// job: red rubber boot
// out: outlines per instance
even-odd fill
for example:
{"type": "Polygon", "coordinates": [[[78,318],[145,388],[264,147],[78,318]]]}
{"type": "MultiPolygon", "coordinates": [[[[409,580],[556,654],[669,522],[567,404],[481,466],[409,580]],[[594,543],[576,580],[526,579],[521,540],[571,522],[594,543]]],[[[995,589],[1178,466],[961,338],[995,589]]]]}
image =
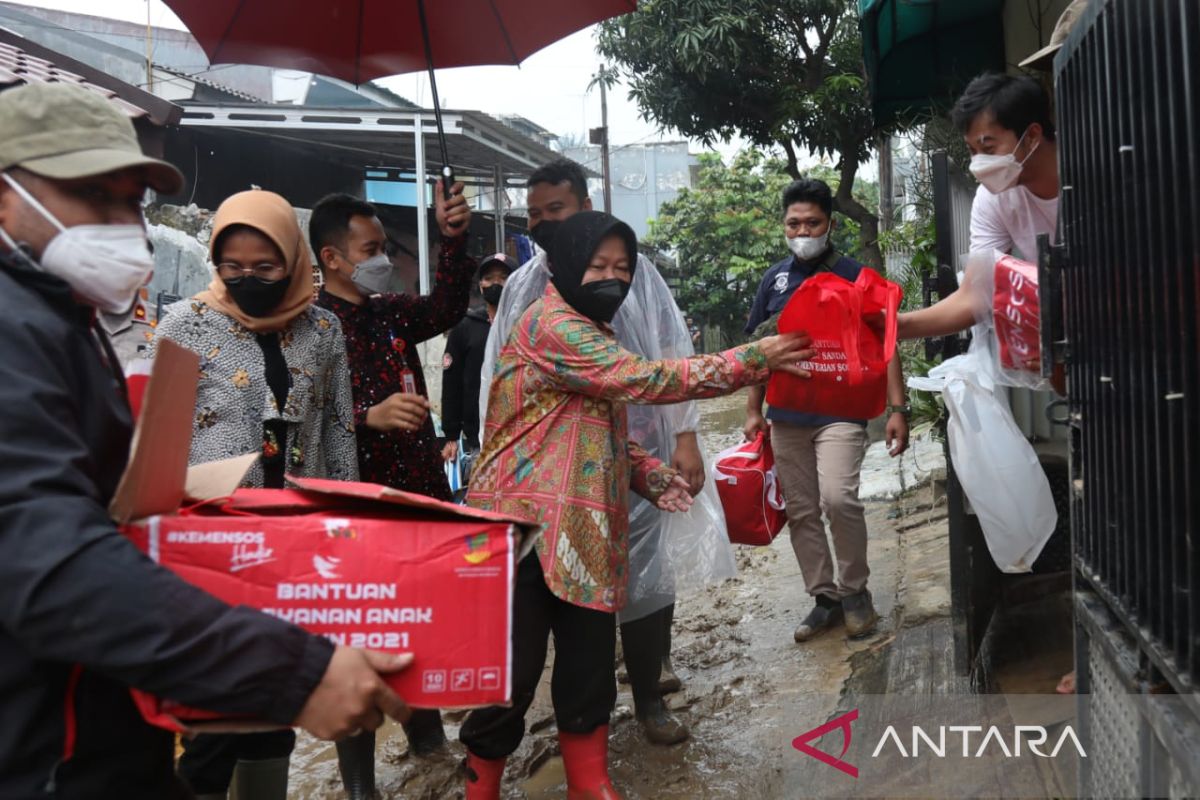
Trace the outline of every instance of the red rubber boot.
{"type": "Polygon", "coordinates": [[[505,767],[506,759],[484,759],[468,751],[466,766],[467,775],[466,779],[465,800],[499,800],[501,779],[505,767]]]}
{"type": "Polygon", "coordinates": [[[576,734],[559,732],[559,741],[567,780],[568,800],[621,800],[608,775],[607,758],[608,725],[603,725],[588,734],[576,734]]]}

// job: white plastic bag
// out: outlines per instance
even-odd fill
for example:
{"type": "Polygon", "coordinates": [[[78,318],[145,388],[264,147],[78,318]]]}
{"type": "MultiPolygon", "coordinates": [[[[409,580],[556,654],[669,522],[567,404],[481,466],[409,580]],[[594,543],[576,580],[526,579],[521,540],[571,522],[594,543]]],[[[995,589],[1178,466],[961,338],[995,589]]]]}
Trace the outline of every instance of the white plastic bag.
{"type": "Polygon", "coordinates": [[[967,293],[971,300],[976,323],[970,348],[989,360],[989,371],[999,385],[1035,390],[1053,390],[1050,381],[1042,376],[1037,365],[1041,358],[1040,343],[1036,334],[1040,321],[1040,315],[1036,265],[1016,259],[997,250],[971,252],[961,257],[966,266],[959,291],[967,293]],[[1021,369],[1012,363],[1012,353],[1019,349],[1025,354],[1021,369]]]}
{"type": "Polygon", "coordinates": [[[1006,401],[996,393],[995,365],[977,349],[936,366],[926,378],[911,378],[907,384],[914,389],[942,391],[949,415],[948,435],[951,458],[957,477],[978,519],[993,560],[1001,571],[1008,573],[1028,572],[1057,526],[1057,514],[1049,482],[1033,448],[1016,425],[1006,401]]]}

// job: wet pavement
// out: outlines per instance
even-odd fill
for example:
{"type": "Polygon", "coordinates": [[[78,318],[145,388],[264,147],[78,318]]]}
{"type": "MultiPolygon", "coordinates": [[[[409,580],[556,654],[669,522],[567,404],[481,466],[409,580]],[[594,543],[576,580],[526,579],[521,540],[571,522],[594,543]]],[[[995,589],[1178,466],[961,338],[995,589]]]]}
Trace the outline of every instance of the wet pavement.
{"type": "MultiPolygon", "coordinates": [[[[769,547],[736,549],[739,576],[696,596],[681,598],[677,606],[672,658],[685,690],[669,697],[669,704],[691,728],[690,740],[668,748],[648,744],[633,716],[629,687],[622,684],[611,726],[610,757],[612,780],[625,798],[785,798],[805,796],[811,760],[791,747],[792,738],[827,720],[850,682],[858,692],[886,691],[883,657],[900,626],[946,618],[949,600],[945,587],[945,505],[931,484],[913,490],[922,473],[911,471],[902,504],[890,499],[867,501],[873,595],[882,620],[875,635],[851,642],[839,628],[803,645],[794,643],[791,632],[811,607],[786,533],[769,547]],[[898,598],[913,594],[912,616],[906,617],[898,598]]],[[[452,742],[446,755],[422,759],[411,756],[399,725],[389,725],[380,731],[376,770],[382,798],[461,798],[463,747],[455,741],[464,713],[446,713],[446,729],[452,742]]],[[[565,797],[565,787],[546,679],[528,716],[529,733],[507,766],[503,797],[541,800],[565,797]]],[[[292,762],[292,798],[342,798],[333,747],[302,735],[292,762]]],[[[702,436],[709,455],[741,440],[743,395],[703,403],[702,436]]],[[[899,483],[895,464],[875,446],[864,479],[899,483]]],[[[936,469],[937,446],[919,452],[920,468],[936,469]]]]}

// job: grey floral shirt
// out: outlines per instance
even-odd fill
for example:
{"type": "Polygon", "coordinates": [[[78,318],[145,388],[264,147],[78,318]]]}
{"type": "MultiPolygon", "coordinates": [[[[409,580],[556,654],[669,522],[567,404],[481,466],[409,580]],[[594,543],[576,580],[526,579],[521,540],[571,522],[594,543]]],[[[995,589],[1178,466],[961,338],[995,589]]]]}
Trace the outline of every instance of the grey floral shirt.
{"type": "MultiPolygon", "coordinates": [[[[280,410],[266,380],[263,354],[254,334],[234,319],[200,301],[190,298],[168,306],[146,356],[152,358],[158,338],[167,338],[201,356],[200,374],[189,463],[196,464],[260,451],[264,448],[263,422],[282,418],[287,423],[286,472],[306,477],[358,480],[358,471],[352,400],[345,344],[339,320],[333,313],[312,305],[279,334],[281,349],[290,372],[291,384],[284,409],[280,410]]],[[[263,477],[261,463],[256,462],[244,479],[243,486],[262,487],[263,477]]]]}

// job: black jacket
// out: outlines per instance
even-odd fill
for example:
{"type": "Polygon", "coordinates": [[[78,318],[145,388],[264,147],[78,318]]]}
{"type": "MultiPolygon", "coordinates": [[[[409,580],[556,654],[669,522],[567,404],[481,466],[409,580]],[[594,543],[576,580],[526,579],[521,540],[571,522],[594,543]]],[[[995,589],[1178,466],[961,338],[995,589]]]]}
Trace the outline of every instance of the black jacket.
{"type": "Polygon", "coordinates": [[[329,642],[247,608],[231,608],[151,562],[120,534],[105,511],[129,456],[130,417],[122,381],[96,337],[92,311],[75,304],[64,281],[0,255],[0,798],[167,798],[185,795],[173,775],[173,735],[143,723],[128,694],[129,685],[218,712],[255,714],[280,723],[292,722],[328,664],[333,649],[329,642]]]}
{"type": "Polygon", "coordinates": [[[447,440],[457,440],[461,432],[468,449],[478,450],[480,429],[479,410],[479,398],[482,368],[487,339],[491,326],[485,308],[471,309],[449,334],[443,360],[442,404],[443,408],[443,431],[447,440]]]}

